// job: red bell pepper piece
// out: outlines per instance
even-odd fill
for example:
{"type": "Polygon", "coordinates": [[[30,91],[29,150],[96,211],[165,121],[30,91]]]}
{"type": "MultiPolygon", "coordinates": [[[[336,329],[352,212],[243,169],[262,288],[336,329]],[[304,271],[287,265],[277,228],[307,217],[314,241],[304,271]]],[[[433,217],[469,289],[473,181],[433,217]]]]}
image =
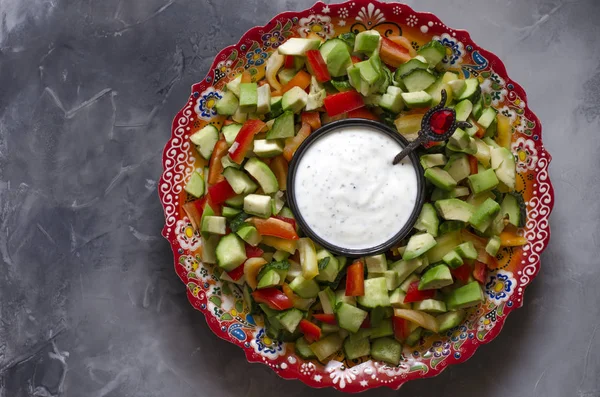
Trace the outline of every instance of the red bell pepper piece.
{"type": "Polygon", "coordinates": [[[408,303],[420,301],[433,298],[435,295],[435,290],[425,290],[421,291],[418,289],[419,281],[417,280],[410,284],[403,303],[408,303]]]}
{"type": "Polygon", "coordinates": [[[260,235],[267,236],[271,236],[281,238],[287,240],[295,240],[299,239],[299,237],[294,226],[290,223],[283,220],[272,217],[267,219],[257,218],[252,218],[250,223],[253,223],[257,230],[260,235]]]}
{"type": "Polygon", "coordinates": [[[294,230],[297,230],[297,225],[295,219],[286,217],[279,215],[275,215],[274,218],[281,220],[288,223],[293,226],[294,230]]]}
{"type": "Polygon", "coordinates": [[[353,55],[351,56],[351,60],[353,64],[361,62],[363,60],[360,57],[353,55]]]}
{"type": "Polygon", "coordinates": [[[268,305],[272,309],[280,311],[289,309],[293,307],[293,301],[281,291],[276,288],[272,287],[273,288],[268,288],[257,290],[252,293],[254,300],[258,303],[263,303],[268,305]]]}
{"type": "Polygon", "coordinates": [[[234,142],[229,150],[229,154],[231,159],[238,164],[241,164],[246,154],[253,144],[254,136],[264,128],[266,124],[260,120],[247,120],[244,124],[236,137],[234,142]]]}
{"type": "Polygon", "coordinates": [[[478,173],[478,161],[476,157],[472,155],[468,155],[470,170],[470,174],[473,175],[478,173]]]}
{"type": "Polygon", "coordinates": [[[228,145],[224,138],[221,138],[216,144],[214,148],[210,160],[209,165],[209,169],[208,184],[214,184],[223,180],[224,180],[223,174],[223,168],[221,160],[227,153],[228,145]]]}
{"type": "Polygon", "coordinates": [[[369,110],[363,107],[363,108],[356,109],[348,112],[348,117],[351,118],[359,118],[380,121],[379,117],[377,116],[369,110]]]}
{"type": "Polygon", "coordinates": [[[321,127],[321,121],[319,112],[315,111],[316,112],[303,112],[301,115],[301,122],[309,124],[312,130],[314,131],[319,128],[321,127]]]}
{"type": "Polygon", "coordinates": [[[299,324],[300,331],[304,334],[304,336],[309,343],[319,340],[321,337],[321,329],[315,324],[305,319],[302,319],[299,324]]]}
{"type": "Polygon", "coordinates": [[[295,60],[293,55],[286,55],[284,59],[284,68],[289,69],[293,69],[295,66],[295,60]]]}
{"type": "Polygon", "coordinates": [[[473,272],[473,276],[480,284],[484,284],[486,280],[487,276],[487,268],[486,264],[479,261],[475,261],[474,269],[473,272]]]}
{"type": "Polygon", "coordinates": [[[317,313],[313,313],[313,317],[317,320],[323,323],[334,325],[338,323],[334,314],[317,313]]]}
{"type": "Polygon", "coordinates": [[[356,91],[352,90],[329,95],[324,100],[324,106],[329,116],[332,117],[364,107],[364,101],[362,95],[356,91]]]}
{"type": "Polygon", "coordinates": [[[400,341],[404,341],[410,334],[409,329],[409,325],[408,321],[403,318],[394,316],[392,318],[392,322],[394,333],[395,338],[400,341]]]}
{"type": "Polygon", "coordinates": [[[322,56],[319,50],[313,49],[315,50],[307,50],[306,55],[309,69],[311,72],[319,82],[325,82],[330,80],[331,78],[330,74],[327,68],[327,65],[322,56]]]}
{"type": "Polygon", "coordinates": [[[385,37],[382,37],[380,51],[380,56],[382,61],[386,64],[396,68],[402,64],[408,62],[411,58],[409,50],[385,37]]]}
{"type": "Polygon", "coordinates": [[[246,243],[245,248],[247,258],[251,258],[260,257],[263,255],[264,251],[258,247],[254,247],[246,243]]]}
{"type": "Polygon", "coordinates": [[[464,283],[468,282],[471,272],[471,268],[468,264],[464,264],[459,267],[454,269],[451,269],[451,273],[454,278],[459,280],[464,283]]]}
{"type": "Polygon", "coordinates": [[[232,279],[236,281],[240,279],[244,274],[244,268],[245,262],[241,264],[241,265],[234,269],[228,272],[227,271],[228,276],[232,279]]]}
{"type": "Polygon", "coordinates": [[[363,260],[357,259],[349,266],[347,270],[346,283],[346,287],[345,296],[364,296],[364,265],[363,260]]]}
{"type": "Polygon", "coordinates": [[[217,205],[235,196],[236,194],[226,179],[222,181],[217,183],[213,185],[208,188],[208,194],[212,203],[217,205]]]}

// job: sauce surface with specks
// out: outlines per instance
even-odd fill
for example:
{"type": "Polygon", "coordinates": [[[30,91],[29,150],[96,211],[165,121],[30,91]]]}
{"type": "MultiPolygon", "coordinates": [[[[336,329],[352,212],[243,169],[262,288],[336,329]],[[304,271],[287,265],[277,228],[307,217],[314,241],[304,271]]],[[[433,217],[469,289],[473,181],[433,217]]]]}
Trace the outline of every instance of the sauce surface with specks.
{"type": "Polygon", "coordinates": [[[352,249],[363,249],[377,246],[388,241],[401,230],[411,216],[416,203],[418,186],[416,170],[408,157],[396,166],[392,165],[392,158],[404,148],[396,141],[384,133],[372,128],[361,126],[344,126],[327,133],[315,140],[306,150],[298,164],[294,187],[298,209],[309,227],[320,237],[328,242],[341,248],[352,249]]]}

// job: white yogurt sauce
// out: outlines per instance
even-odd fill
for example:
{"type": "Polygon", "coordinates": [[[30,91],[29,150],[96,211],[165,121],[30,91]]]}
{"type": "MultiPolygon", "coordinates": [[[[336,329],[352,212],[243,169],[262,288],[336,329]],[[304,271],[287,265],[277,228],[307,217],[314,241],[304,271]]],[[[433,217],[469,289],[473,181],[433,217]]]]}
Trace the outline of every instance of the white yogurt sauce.
{"type": "Polygon", "coordinates": [[[399,232],[406,223],[414,209],[418,191],[417,176],[409,157],[404,158],[400,164],[392,165],[393,157],[403,149],[400,144],[384,133],[369,127],[345,126],[327,133],[313,142],[303,155],[298,164],[294,187],[298,209],[309,227],[322,239],[341,248],[352,249],[361,249],[373,247],[386,242],[399,232]]]}

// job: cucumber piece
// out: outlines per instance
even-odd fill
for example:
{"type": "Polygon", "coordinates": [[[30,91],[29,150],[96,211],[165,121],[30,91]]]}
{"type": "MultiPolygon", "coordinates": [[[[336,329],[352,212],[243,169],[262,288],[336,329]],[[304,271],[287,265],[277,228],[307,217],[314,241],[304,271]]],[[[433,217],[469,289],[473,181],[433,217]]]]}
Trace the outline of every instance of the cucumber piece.
{"type": "Polygon", "coordinates": [[[202,236],[201,240],[203,249],[202,252],[202,262],[209,264],[216,264],[217,262],[216,249],[219,242],[222,236],[216,235],[202,236]]]}
{"type": "Polygon", "coordinates": [[[301,275],[295,278],[289,285],[292,290],[299,296],[302,298],[313,298],[317,297],[320,291],[319,286],[314,279],[308,280],[304,279],[301,275]]]}
{"type": "Polygon", "coordinates": [[[477,259],[478,255],[474,245],[472,241],[468,241],[466,242],[461,244],[456,247],[455,250],[462,258],[466,259],[473,260],[477,259]]]}
{"type": "Polygon", "coordinates": [[[466,316],[466,311],[462,310],[453,311],[442,314],[436,317],[436,321],[438,324],[439,333],[442,334],[442,333],[460,325],[463,321],[466,316]]]}
{"type": "MultiPolygon", "coordinates": [[[[257,289],[269,288],[280,285],[283,280],[280,275],[274,268],[265,272],[258,282],[257,289]]],[[[292,332],[294,331],[289,331],[292,332]]]]}
{"type": "Polygon", "coordinates": [[[453,189],[449,191],[445,191],[441,189],[437,188],[434,189],[431,195],[431,201],[435,201],[453,198],[468,196],[470,192],[468,188],[464,186],[458,186],[453,189]]]}
{"type": "Polygon", "coordinates": [[[463,92],[457,96],[456,100],[461,101],[469,98],[472,102],[477,99],[477,95],[480,95],[481,91],[477,78],[470,78],[465,80],[465,86],[463,92]]]}
{"type": "Polygon", "coordinates": [[[400,288],[402,292],[407,293],[409,287],[414,281],[418,281],[419,279],[418,275],[412,274],[401,284],[400,288]]]}
{"type": "Polygon", "coordinates": [[[204,158],[208,160],[211,156],[215,146],[219,138],[219,132],[214,125],[209,124],[190,136],[190,141],[196,145],[199,152],[204,158]]]}
{"type": "Polygon", "coordinates": [[[417,302],[412,306],[414,310],[424,311],[424,312],[437,314],[438,313],[443,313],[447,312],[447,310],[445,302],[433,299],[425,299],[425,300],[417,302]]]}
{"type": "Polygon", "coordinates": [[[319,50],[327,66],[328,71],[332,77],[339,77],[347,74],[347,68],[351,66],[352,64],[350,53],[346,43],[339,39],[331,39],[322,44],[319,50]]]}
{"type": "Polygon", "coordinates": [[[281,211],[283,208],[285,204],[284,199],[283,200],[284,196],[285,195],[283,191],[279,191],[273,195],[272,202],[272,214],[274,215],[278,215],[281,211]]]}
{"type": "Polygon", "coordinates": [[[201,232],[204,232],[213,234],[226,235],[226,218],[221,216],[206,216],[202,218],[201,232]]]}
{"type": "Polygon", "coordinates": [[[374,359],[378,361],[382,361],[392,365],[398,365],[400,361],[402,354],[402,345],[397,341],[389,337],[383,337],[373,340],[371,346],[371,355],[374,359]]]}
{"type": "Polygon", "coordinates": [[[270,196],[254,194],[249,194],[244,197],[243,202],[243,206],[244,212],[261,217],[266,218],[271,217],[271,198],[270,196]]]}
{"type": "Polygon", "coordinates": [[[496,118],[497,112],[494,108],[489,107],[489,108],[484,109],[480,117],[478,118],[477,123],[478,124],[485,129],[488,129],[496,118]]]}
{"type": "Polygon", "coordinates": [[[216,247],[215,254],[218,266],[226,271],[230,271],[241,265],[247,258],[245,248],[243,241],[234,234],[230,234],[221,238],[216,247]]]}
{"type": "Polygon", "coordinates": [[[445,171],[458,183],[467,178],[470,174],[470,165],[469,160],[466,154],[461,153],[450,156],[448,162],[444,168],[445,171]]]}
{"type": "Polygon", "coordinates": [[[293,334],[303,317],[303,312],[295,308],[293,308],[281,313],[276,316],[283,328],[289,332],[293,334]]]}
{"type": "Polygon", "coordinates": [[[230,116],[234,114],[237,110],[239,105],[239,100],[233,91],[228,91],[224,93],[222,98],[218,100],[215,106],[216,110],[219,115],[223,115],[230,116]]]}
{"type": "Polygon", "coordinates": [[[413,330],[405,340],[405,344],[412,347],[416,345],[416,344],[420,339],[423,331],[423,327],[417,327],[417,328],[413,330]]]}
{"type": "Polygon", "coordinates": [[[221,164],[223,167],[223,169],[229,168],[240,169],[241,167],[241,165],[236,163],[232,160],[231,159],[229,155],[226,155],[221,158],[221,164]]]}
{"type": "MultiPolygon", "coordinates": [[[[450,267],[454,269],[459,267],[464,263],[462,258],[458,252],[454,251],[450,251],[442,258],[443,262],[447,264],[450,267]]],[[[419,310],[421,309],[416,309],[419,310]]]]}
{"type": "Polygon", "coordinates": [[[312,350],[310,349],[308,341],[303,337],[302,337],[297,340],[296,339],[295,347],[295,351],[298,356],[304,359],[309,359],[314,358],[316,357],[312,350]]]}
{"type": "Polygon", "coordinates": [[[457,221],[445,221],[439,225],[439,231],[440,235],[442,235],[451,232],[457,231],[463,229],[467,226],[467,222],[457,221]]]}
{"type": "Polygon", "coordinates": [[[345,289],[341,289],[343,290],[339,290],[335,291],[335,300],[337,306],[340,303],[345,303],[354,306],[356,306],[356,298],[352,296],[346,296],[345,293],[345,289]]]}
{"type": "Polygon", "coordinates": [[[334,314],[334,308],[336,304],[336,298],[334,292],[328,287],[318,293],[319,300],[321,304],[324,313],[329,314],[334,314]]]}
{"type": "Polygon", "coordinates": [[[436,80],[435,76],[427,70],[423,69],[415,69],[410,72],[402,76],[402,81],[404,85],[409,92],[417,92],[425,90],[433,84],[436,80]]]}
{"type": "Polygon", "coordinates": [[[262,236],[260,235],[255,227],[250,225],[247,225],[240,228],[236,233],[243,240],[247,243],[252,246],[257,246],[262,240],[262,236]]]}
{"type": "Polygon", "coordinates": [[[269,112],[271,107],[271,88],[269,84],[265,84],[257,88],[257,103],[256,114],[264,114],[269,112]]]}
{"type": "Polygon", "coordinates": [[[357,297],[357,302],[362,306],[368,308],[375,308],[379,306],[385,307],[386,306],[390,306],[386,277],[379,277],[375,278],[364,280],[364,296],[357,297]]]}
{"type": "Polygon", "coordinates": [[[468,133],[461,129],[457,128],[453,135],[449,139],[448,144],[448,148],[453,150],[458,151],[466,150],[471,148],[471,138],[468,133]]]}
{"type": "Polygon", "coordinates": [[[438,200],[435,204],[436,208],[442,217],[447,220],[456,220],[466,222],[468,222],[475,210],[474,206],[468,203],[458,199],[453,198],[453,199],[438,200]]]}
{"type": "Polygon", "coordinates": [[[249,284],[245,284],[242,286],[243,292],[243,299],[250,314],[260,314],[260,308],[251,295],[253,291],[252,290],[248,285],[249,284]]]}
{"type": "Polygon", "coordinates": [[[447,83],[451,90],[454,97],[460,97],[464,92],[466,88],[466,84],[465,80],[457,79],[447,83]]]}
{"type": "Polygon", "coordinates": [[[225,218],[230,219],[231,219],[238,215],[241,211],[240,209],[224,206],[222,209],[222,214],[225,218]]]}
{"type": "Polygon", "coordinates": [[[339,272],[339,267],[338,260],[328,251],[324,249],[317,250],[316,257],[318,262],[319,270],[319,274],[314,278],[318,281],[330,282],[334,282],[339,272]]]}
{"type": "Polygon", "coordinates": [[[321,43],[321,39],[297,38],[293,37],[286,40],[283,44],[278,47],[278,53],[285,55],[304,56],[308,50],[314,49],[318,49],[321,43]]]}
{"type": "Polygon", "coordinates": [[[227,90],[234,93],[236,97],[239,97],[240,93],[240,87],[242,76],[242,74],[238,74],[234,79],[230,81],[226,84],[227,90]]]}
{"type": "Polygon", "coordinates": [[[402,291],[401,288],[396,288],[390,296],[390,303],[393,308],[412,309],[412,307],[411,303],[404,303],[404,300],[406,296],[405,292],[402,291]]]}
{"type": "Polygon", "coordinates": [[[424,170],[435,167],[443,166],[447,163],[447,159],[445,155],[441,153],[436,153],[434,154],[427,154],[420,156],[420,163],[424,170]]]}
{"type": "Polygon", "coordinates": [[[507,216],[510,224],[511,224],[517,227],[523,227],[525,222],[526,215],[526,211],[524,203],[520,203],[516,196],[511,194],[507,194],[502,201],[500,211],[503,217],[507,216]]]}
{"type": "Polygon", "coordinates": [[[231,117],[232,120],[237,123],[243,123],[247,120],[248,116],[248,114],[241,111],[238,106],[238,108],[234,114],[231,117]]]}
{"type": "Polygon", "coordinates": [[[344,302],[339,302],[336,306],[335,312],[338,324],[342,328],[350,332],[355,333],[359,330],[361,326],[368,314],[368,312],[344,302]]]}
{"type": "Polygon", "coordinates": [[[394,334],[392,322],[391,318],[383,318],[380,322],[376,327],[371,327],[369,338],[371,339],[375,339],[388,336],[392,336],[394,334]]]}
{"type": "Polygon", "coordinates": [[[323,361],[327,358],[341,349],[343,342],[343,338],[339,334],[336,333],[325,336],[318,341],[308,346],[313,352],[316,356],[318,360],[323,361]]]}
{"type": "Polygon", "coordinates": [[[404,105],[401,94],[402,94],[402,90],[398,87],[392,86],[391,85],[387,87],[387,91],[381,98],[378,102],[379,106],[391,112],[396,113],[400,112],[403,109],[404,105]]]}
{"type": "Polygon", "coordinates": [[[419,49],[418,54],[419,55],[426,59],[430,67],[433,68],[442,61],[446,54],[446,47],[436,40],[433,40],[423,46],[419,49]]]}
{"type": "Polygon", "coordinates": [[[414,92],[400,93],[405,104],[409,108],[419,108],[428,107],[431,105],[432,99],[431,95],[424,91],[418,91],[414,92]]]}
{"type": "Polygon", "coordinates": [[[236,137],[242,127],[242,124],[237,123],[233,123],[222,127],[221,131],[223,134],[228,145],[231,146],[235,140],[236,137]]]}
{"type": "Polygon", "coordinates": [[[271,194],[277,192],[279,189],[279,185],[277,179],[272,171],[267,164],[261,161],[257,158],[251,158],[245,163],[244,168],[254,179],[258,181],[265,194],[271,194]]]}
{"type": "Polygon", "coordinates": [[[400,81],[404,75],[406,75],[416,69],[427,70],[429,66],[427,62],[420,59],[414,58],[401,65],[396,69],[394,77],[396,81],[400,81]]]}
{"type": "Polygon", "coordinates": [[[244,200],[244,195],[237,195],[225,201],[225,204],[231,207],[239,209],[243,208],[244,200]]]}
{"type": "Polygon", "coordinates": [[[454,310],[461,309],[477,305],[484,300],[483,293],[479,284],[477,281],[473,281],[463,286],[458,288],[450,292],[446,297],[446,305],[448,310],[454,310]]]}
{"type": "Polygon", "coordinates": [[[495,188],[499,183],[497,176],[493,169],[490,169],[471,175],[467,178],[471,191],[476,194],[495,188]]]}
{"type": "Polygon", "coordinates": [[[457,186],[457,183],[448,172],[440,168],[435,167],[426,169],[424,173],[425,178],[437,187],[444,190],[449,191],[453,189],[457,186]]]}
{"type": "Polygon", "coordinates": [[[414,226],[414,228],[420,231],[428,233],[434,237],[437,237],[438,233],[439,221],[436,210],[434,209],[433,205],[429,203],[425,203],[414,226]]]}
{"type": "Polygon", "coordinates": [[[408,260],[413,259],[423,254],[436,245],[436,241],[432,235],[428,233],[423,233],[421,234],[416,234],[410,237],[405,251],[403,255],[403,260],[408,260]]]}
{"type": "Polygon", "coordinates": [[[269,140],[278,139],[292,137],[295,135],[294,120],[294,113],[291,111],[286,111],[276,118],[272,128],[268,131],[265,138],[269,140]]]}
{"type": "Polygon", "coordinates": [[[344,342],[343,347],[345,358],[351,360],[361,357],[370,355],[370,342],[368,338],[363,337],[356,335],[350,335],[344,342]]]}
{"type": "Polygon", "coordinates": [[[451,285],[453,282],[452,276],[449,267],[445,265],[439,265],[431,268],[426,272],[422,275],[419,285],[419,290],[424,290],[439,289],[448,285],[451,285]]]}
{"type": "Polygon", "coordinates": [[[423,259],[419,258],[408,260],[401,260],[393,263],[389,267],[397,274],[397,278],[399,285],[411,274],[421,267],[423,263],[423,259]]]}
{"type": "Polygon", "coordinates": [[[467,121],[467,120],[471,113],[473,108],[473,104],[467,99],[464,100],[460,102],[455,106],[456,118],[457,121],[467,121]]]}
{"type": "Polygon", "coordinates": [[[323,334],[327,334],[335,332],[339,332],[340,330],[339,326],[332,324],[323,323],[322,325],[321,323],[321,329],[323,333],[323,334]]]}
{"type": "Polygon", "coordinates": [[[378,254],[380,255],[370,256],[365,258],[368,273],[384,273],[387,269],[387,263],[386,259],[385,254],[378,254]]]}
{"type": "Polygon", "coordinates": [[[499,250],[501,245],[501,241],[499,237],[497,236],[492,236],[488,241],[485,248],[486,253],[494,257],[496,256],[499,250]]]}
{"type": "Polygon", "coordinates": [[[492,167],[495,171],[498,180],[507,186],[508,189],[513,190],[515,189],[516,177],[516,173],[515,160],[513,154],[507,149],[503,147],[491,148],[491,163],[492,167]]]}
{"type": "Polygon", "coordinates": [[[231,167],[227,167],[223,172],[223,175],[232,188],[236,194],[247,194],[252,193],[256,191],[258,187],[256,183],[250,179],[248,175],[242,171],[231,167]]]}
{"type": "Polygon", "coordinates": [[[203,177],[197,171],[193,171],[191,175],[189,181],[185,184],[184,190],[193,196],[198,198],[204,195],[204,191],[205,187],[203,177]]]}
{"type": "Polygon", "coordinates": [[[341,92],[350,91],[354,89],[354,88],[350,83],[348,80],[331,80],[330,82],[337,91],[341,92]]]}

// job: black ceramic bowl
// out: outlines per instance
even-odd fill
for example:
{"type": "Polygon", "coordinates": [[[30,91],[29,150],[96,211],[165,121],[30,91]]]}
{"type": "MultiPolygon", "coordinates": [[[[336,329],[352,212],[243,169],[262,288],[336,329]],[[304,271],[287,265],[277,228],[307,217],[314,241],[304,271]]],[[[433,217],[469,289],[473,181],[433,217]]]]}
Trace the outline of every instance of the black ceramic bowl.
{"type": "MultiPolygon", "coordinates": [[[[379,254],[389,250],[410,233],[424,203],[425,197],[425,182],[424,173],[419,161],[417,154],[413,151],[408,157],[416,171],[418,191],[414,209],[405,225],[391,239],[374,247],[357,249],[350,249],[337,246],[328,242],[315,233],[306,222],[298,208],[295,193],[295,179],[298,165],[303,155],[313,142],[329,132],[348,126],[363,126],[370,129],[375,129],[390,136],[404,148],[409,142],[396,131],[379,122],[362,119],[345,119],[330,123],[313,132],[299,147],[295,153],[289,165],[289,170],[287,180],[287,202],[304,234],[323,247],[336,254],[351,257],[356,257],[379,254]]],[[[390,158],[390,162],[394,159],[390,158]]]]}

